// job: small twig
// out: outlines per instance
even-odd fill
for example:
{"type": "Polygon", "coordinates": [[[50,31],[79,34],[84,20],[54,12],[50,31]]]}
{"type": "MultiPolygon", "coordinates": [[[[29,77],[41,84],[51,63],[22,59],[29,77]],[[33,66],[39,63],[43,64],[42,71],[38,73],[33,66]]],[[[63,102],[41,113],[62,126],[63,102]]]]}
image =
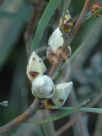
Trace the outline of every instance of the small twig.
{"type": "Polygon", "coordinates": [[[63,127],[59,128],[57,132],[57,136],[63,135],[62,134],[76,123],[77,123],[78,119],[75,117],[73,118],[65,124],[64,125],[63,127]]]}
{"type": "Polygon", "coordinates": [[[61,64],[63,61],[63,60],[62,56],[59,56],[58,61],[59,59],[58,63],[52,65],[51,69],[49,70],[48,74],[51,78],[53,76],[57,69],[61,64]]]}
{"type": "Polygon", "coordinates": [[[84,19],[86,15],[87,10],[88,11],[90,3],[90,0],[86,0],[82,11],[73,29],[70,35],[71,38],[69,40],[69,45],[73,39],[78,31],[79,31],[80,28],[82,23],[83,23],[84,19]]]}
{"type": "Polygon", "coordinates": [[[5,125],[1,127],[0,128],[0,136],[10,131],[14,128],[16,127],[23,122],[30,118],[34,113],[35,112],[36,112],[39,106],[38,107],[39,103],[39,100],[35,99],[31,106],[23,113],[16,118],[5,125]]]}

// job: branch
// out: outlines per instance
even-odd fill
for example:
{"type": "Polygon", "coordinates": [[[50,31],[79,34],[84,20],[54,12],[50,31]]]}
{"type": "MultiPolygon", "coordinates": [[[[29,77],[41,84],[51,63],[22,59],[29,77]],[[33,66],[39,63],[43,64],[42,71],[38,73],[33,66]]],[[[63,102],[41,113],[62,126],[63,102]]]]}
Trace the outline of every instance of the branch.
{"type": "Polygon", "coordinates": [[[5,125],[1,127],[0,128],[0,135],[1,135],[5,134],[10,131],[14,128],[21,124],[23,122],[24,122],[32,116],[37,110],[39,106],[38,107],[39,103],[39,100],[35,99],[31,106],[23,113],[16,118],[5,125]]]}
{"type": "Polygon", "coordinates": [[[86,15],[86,13],[88,10],[90,6],[90,0],[86,0],[84,6],[80,15],[72,31],[70,35],[71,39],[70,37],[69,42],[70,44],[71,42],[79,30],[81,26],[81,25],[83,22],[86,15]]]}

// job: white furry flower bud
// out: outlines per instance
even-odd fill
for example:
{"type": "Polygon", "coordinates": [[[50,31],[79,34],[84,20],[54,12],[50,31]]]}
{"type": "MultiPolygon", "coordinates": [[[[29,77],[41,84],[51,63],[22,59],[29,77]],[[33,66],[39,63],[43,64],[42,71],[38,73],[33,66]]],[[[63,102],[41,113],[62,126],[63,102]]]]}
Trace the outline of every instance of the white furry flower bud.
{"type": "Polygon", "coordinates": [[[73,84],[72,82],[65,82],[67,83],[63,83],[56,85],[56,88],[55,93],[52,99],[53,103],[58,107],[59,107],[63,106],[67,99],[71,91],[73,84]]]}
{"type": "Polygon", "coordinates": [[[38,55],[35,51],[33,51],[29,59],[27,66],[27,74],[28,78],[32,81],[33,80],[39,75],[41,74],[42,76],[46,71],[47,69],[43,61],[38,55]]]}
{"type": "Polygon", "coordinates": [[[65,46],[67,45],[66,44],[64,41],[63,33],[61,31],[59,27],[57,27],[51,35],[49,39],[48,44],[49,45],[47,49],[47,56],[49,60],[52,64],[58,63],[59,60],[58,59],[60,54],[64,59],[64,60],[68,60],[67,59],[71,54],[71,50],[70,45],[65,46]],[[68,46],[68,49],[67,47],[68,46]]]}
{"type": "Polygon", "coordinates": [[[42,99],[46,99],[50,98],[54,95],[55,89],[55,88],[54,84],[52,80],[49,76],[45,75],[40,75],[32,81],[32,94],[37,98],[42,99]]]}
{"type": "Polygon", "coordinates": [[[45,107],[51,109],[56,107],[60,107],[63,106],[67,99],[72,89],[73,83],[71,82],[65,82],[67,83],[62,83],[55,86],[55,92],[51,99],[45,100],[44,103],[45,107]]]}

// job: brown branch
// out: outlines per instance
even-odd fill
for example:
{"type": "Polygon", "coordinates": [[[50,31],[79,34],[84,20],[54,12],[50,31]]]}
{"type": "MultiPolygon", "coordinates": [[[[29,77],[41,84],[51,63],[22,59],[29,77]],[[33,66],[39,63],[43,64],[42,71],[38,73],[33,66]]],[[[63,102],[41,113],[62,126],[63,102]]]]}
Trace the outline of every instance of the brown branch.
{"type": "Polygon", "coordinates": [[[0,128],[0,136],[3,136],[1,135],[5,134],[10,131],[14,128],[21,124],[23,122],[30,118],[37,110],[39,106],[38,107],[39,103],[39,100],[35,99],[31,106],[23,113],[16,118],[5,125],[1,127],[0,128]]]}
{"type": "Polygon", "coordinates": [[[56,71],[59,66],[60,66],[63,61],[63,57],[61,56],[57,56],[59,57],[58,60],[59,60],[58,63],[52,65],[52,66],[48,73],[49,76],[52,77],[56,71]]]}
{"type": "MultiPolygon", "coordinates": [[[[76,125],[74,124],[78,122],[78,118],[76,117],[72,118],[71,120],[65,124],[64,125],[63,127],[59,128],[57,132],[57,136],[60,136],[61,135],[67,130],[74,125],[76,125]]],[[[94,99],[96,100],[94,100],[87,105],[87,107],[95,107],[93,106],[97,105],[98,102],[101,101],[102,97],[102,92],[94,99]]],[[[84,113],[83,112],[83,114],[84,114],[84,113]]]]}
{"type": "Polygon", "coordinates": [[[71,38],[69,40],[69,45],[79,30],[81,26],[81,25],[83,22],[86,15],[86,12],[89,10],[90,6],[90,0],[86,0],[82,11],[73,29],[70,35],[71,38]]]}

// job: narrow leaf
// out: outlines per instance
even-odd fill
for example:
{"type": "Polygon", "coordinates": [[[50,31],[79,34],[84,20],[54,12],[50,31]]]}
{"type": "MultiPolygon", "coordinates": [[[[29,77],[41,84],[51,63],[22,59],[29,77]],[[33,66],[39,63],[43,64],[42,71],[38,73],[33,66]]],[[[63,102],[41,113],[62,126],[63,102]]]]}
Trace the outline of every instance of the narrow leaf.
{"type": "Polygon", "coordinates": [[[45,29],[51,17],[54,13],[57,7],[61,0],[50,0],[50,1],[42,16],[38,24],[37,30],[36,30],[34,38],[32,44],[32,51],[39,47],[41,39],[43,35],[45,29]]]}
{"type": "Polygon", "coordinates": [[[49,118],[39,121],[35,122],[38,124],[41,124],[50,122],[58,120],[63,118],[73,113],[74,112],[78,111],[81,112],[89,112],[93,113],[102,114],[102,108],[90,108],[82,107],[84,108],[79,108],[75,107],[77,108],[73,107],[63,107],[59,108],[55,108],[61,111],[55,114],[50,116],[49,118]]]}
{"type": "Polygon", "coordinates": [[[90,112],[100,114],[102,114],[102,108],[80,108],[79,111],[82,112],[90,112]]]}
{"type": "Polygon", "coordinates": [[[73,113],[76,109],[71,107],[72,108],[68,107],[67,106],[67,110],[63,110],[63,109],[56,113],[52,115],[50,115],[50,117],[46,119],[39,121],[35,122],[38,124],[42,124],[54,121],[61,119],[73,113]]]}

